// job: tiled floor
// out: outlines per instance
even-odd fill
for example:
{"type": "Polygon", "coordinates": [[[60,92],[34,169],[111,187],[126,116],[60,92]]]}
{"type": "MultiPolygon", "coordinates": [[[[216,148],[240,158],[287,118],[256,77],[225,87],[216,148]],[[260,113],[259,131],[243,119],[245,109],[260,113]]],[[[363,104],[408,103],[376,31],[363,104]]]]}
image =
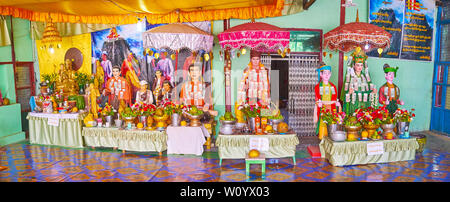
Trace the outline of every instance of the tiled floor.
{"type": "Polygon", "coordinates": [[[213,151],[204,153],[203,157],[199,157],[179,155],[160,156],[156,154],[140,153],[128,153],[124,154],[110,150],[74,149],[50,146],[31,145],[26,142],[18,143],[5,146],[0,153],[0,165],[9,167],[5,170],[0,172],[0,182],[70,182],[74,181],[81,182],[109,182],[114,181],[151,182],[158,181],[169,182],[173,181],[180,182],[192,181],[233,182],[258,181],[277,182],[281,181],[298,182],[358,181],[385,182],[416,182],[439,181],[450,182],[450,155],[448,146],[450,142],[448,137],[427,133],[428,140],[425,151],[421,154],[416,154],[416,160],[388,163],[339,167],[332,166],[323,159],[311,159],[305,150],[297,150],[297,163],[294,167],[290,158],[280,159],[278,163],[269,161],[266,167],[266,178],[262,179],[259,165],[252,166],[250,179],[246,178],[244,160],[223,160],[222,168],[218,164],[217,152],[213,151]]]}

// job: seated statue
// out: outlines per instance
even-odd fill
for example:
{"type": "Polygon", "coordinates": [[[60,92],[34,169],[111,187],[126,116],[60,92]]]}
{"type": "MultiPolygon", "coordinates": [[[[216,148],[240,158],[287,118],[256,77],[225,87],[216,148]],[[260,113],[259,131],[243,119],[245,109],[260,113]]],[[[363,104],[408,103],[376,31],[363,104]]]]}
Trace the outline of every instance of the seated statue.
{"type": "Polygon", "coordinates": [[[66,59],[64,64],[60,64],[60,69],[58,72],[59,78],[55,86],[57,92],[61,92],[62,91],[64,96],[75,95],[79,94],[78,93],[78,86],[76,83],[73,69],[72,68],[72,63],[70,59],[66,59]]]}

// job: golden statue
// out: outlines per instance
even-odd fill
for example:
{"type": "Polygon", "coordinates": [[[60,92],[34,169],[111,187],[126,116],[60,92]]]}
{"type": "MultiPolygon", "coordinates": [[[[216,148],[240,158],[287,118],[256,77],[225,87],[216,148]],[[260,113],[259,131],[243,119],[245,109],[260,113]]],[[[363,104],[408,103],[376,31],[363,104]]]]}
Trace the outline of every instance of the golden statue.
{"type": "Polygon", "coordinates": [[[100,95],[99,91],[93,83],[92,82],[87,90],[88,98],[88,103],[91,107],[90,106],[90,111],[93,115],[96,120],[98,117],[98,112],[100,108],[98,104],[97,103],[97,97],[101,96],[100,95]]]}
{"type": "Polygon", "coordinates": [[[75,76],[74,72],[75,72],[72,68],[72,61],[69,59],[65,59],[65,64],[61,63],[60,66],[60,70],[58,71],[59,79],[56,83],[55,87],[57,92],[61,92],[62,91],[64,96],[75,95],[79,94],[78,93],[78,86],[75,81],[75,76]]]}

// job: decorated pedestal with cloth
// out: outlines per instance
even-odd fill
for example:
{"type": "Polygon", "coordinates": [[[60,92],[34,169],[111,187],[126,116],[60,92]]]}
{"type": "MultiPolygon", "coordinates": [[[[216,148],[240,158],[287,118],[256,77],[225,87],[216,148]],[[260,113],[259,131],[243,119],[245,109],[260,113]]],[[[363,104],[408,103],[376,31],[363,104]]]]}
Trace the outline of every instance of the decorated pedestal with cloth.
{"type": "Polygon", "coordinates": [[[219,156],[221,165],[223,159],[244,159],[248,153],[250,149],[250,138],[267,138],[269,142],[269,146],[268,151],[264,152],[266,158],[277,158],[292,157],[295,165],[295,157],[296,145],[300,144],[296,134],[287,134],[283,135],[218,135],[216,142],[218,149],[219,156]]]}
{"type": "Polygon", "coordinates": [[[29,136],[31,144],[36,144],[53,145],[69,147],[82,148],[83,146],[83,140],[81,135],[82,127],[82,120],[85,115],[84,113],[64,114],[56,114],[38,113],[30,112],[27,117],[29,124],[29,136]]]}
{"type": "Polygon", "coordinates": [[[187,127],[183,126],[179,127],[169,126],[166,130],[168,138],[167,147],[167,154],[187,154],[202,155],[203,151],[203,146],[206,142],[206,138],[210,137],[208,130],[204,126],[196,127],[187,127]]]}
{"type": "Polygon", "coordinates": [[[386,140],[370,141],[335,142],[328,137],[324,137],[319,145],[322,158],[325,158],[334,166],[354,165],[361,164],[382,163],[399,161],[414,160],[415,158],[415,150],[419,148],[419,146],[415,138],[405,139],[386,140]]]}
{"type": "Polygon", "coordinates": [[[126,130],[115,128],[84,127],[82,134],[85,141],[86,146],[95,147],[108,147],[117,148],[124,151],[154,152],[159,152],[160,156],[167,148],[167,134],[163,131],[132,130],[126,130]]]}

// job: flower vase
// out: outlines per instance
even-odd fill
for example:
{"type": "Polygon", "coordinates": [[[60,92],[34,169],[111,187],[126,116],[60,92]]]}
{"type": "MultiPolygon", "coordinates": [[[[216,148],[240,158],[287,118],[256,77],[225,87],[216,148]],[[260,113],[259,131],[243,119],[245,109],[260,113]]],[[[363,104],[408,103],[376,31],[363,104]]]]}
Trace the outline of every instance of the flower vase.
{"type": "Polygon", "coordinates": [[[394,131],[395,125],[396,124],[382,124],[381,127],[383,129],[383,133],[382,134],[385,139],[386,139],[391,136],[393,137],[395,133],[394,131]],[[389,133],[393,135],[388,135],[389,133]]]}
{"type": "Polygon", "coordinates": [[[106,122],[110,123],[111,125],[112,121],[112,116],[110,115],[106,116],[105,115],[106,122]]]}
{"type": "Polygon", "coordinates": [[[171,122],[172,126],[179,126],[181,121],[181,117],[180,114],[176,113],[173,113],[171,116],[171,122]]]}
{"type": "Polygon", "coordinates": [[[359,136],[359,132],[362,127],[360,126],[345,126],[345,129],[347,133],[347,141],[355,141],[357,140],[359,136]]]}
{"type": "Polygon", "coordinates": [[[146,126],[147,128],[147,116],[143,115],[142,115],[140,116],[139,117],[139,122],[143,124],[145,128],[146,126]]]}
{"type": "Polygon", "coordinates": [[[404,135],[407,134],[409,135],[409,126],[410,122],[397,122],[397,129],[398,135],[402,136],[406,136],[404,135]]]}
{"type": "Polygon", "coordinates": [[[85,90],[84,85],[80,84],[79,87],[79,93],[80,95],[84,95],[85,94],[85,90]]]}
{"type": "Polygon", "coordinates": [[[343,131],[343,127],[342,124],[338,124],[334,123],[336,124],[327,124],[327,133],[331,135],[332,134],[337,131],[343,131]]]}
{"type": "Polygon", "coordinates": [[[255,117],[247,117],[248,127],[252,132],[255,131],[255,117]]]}

